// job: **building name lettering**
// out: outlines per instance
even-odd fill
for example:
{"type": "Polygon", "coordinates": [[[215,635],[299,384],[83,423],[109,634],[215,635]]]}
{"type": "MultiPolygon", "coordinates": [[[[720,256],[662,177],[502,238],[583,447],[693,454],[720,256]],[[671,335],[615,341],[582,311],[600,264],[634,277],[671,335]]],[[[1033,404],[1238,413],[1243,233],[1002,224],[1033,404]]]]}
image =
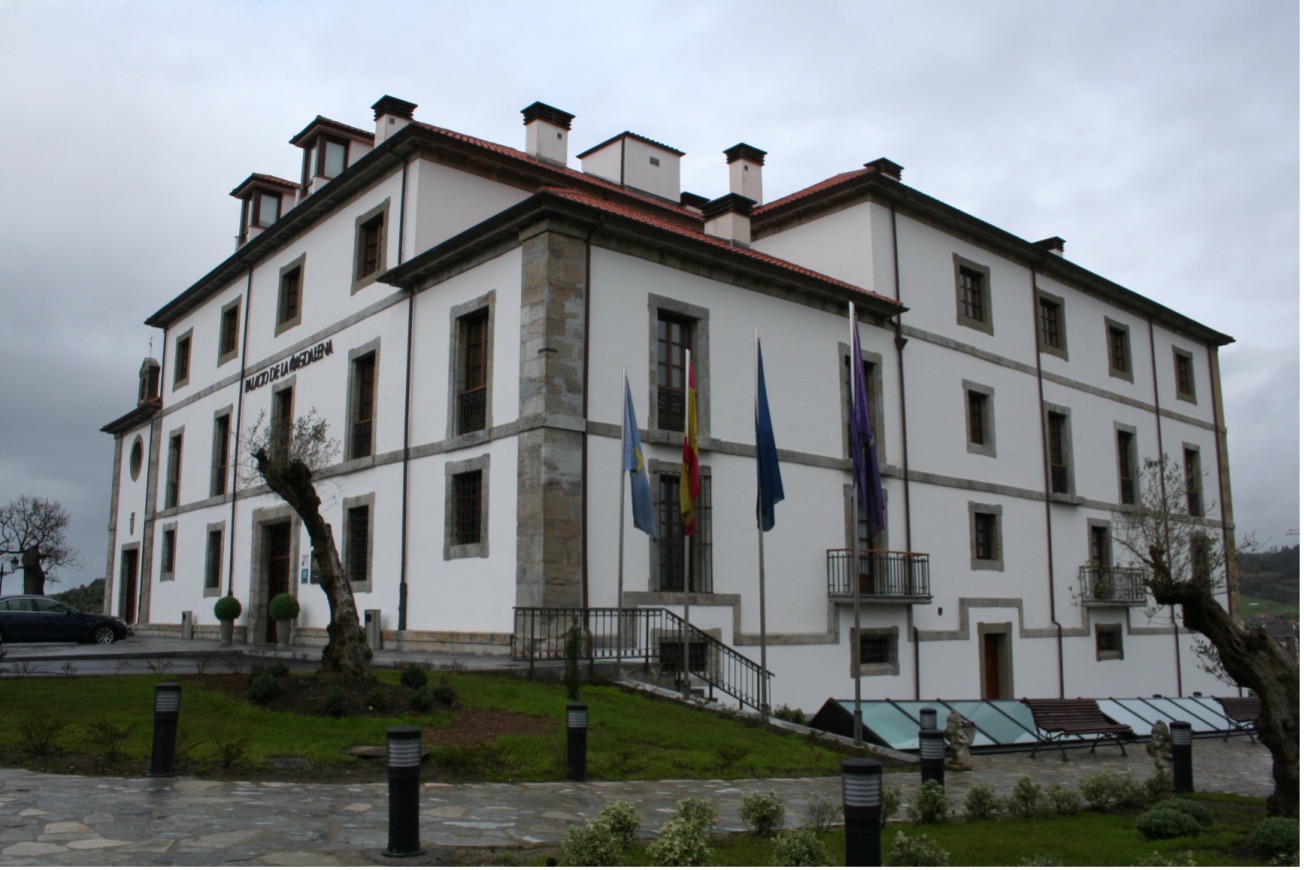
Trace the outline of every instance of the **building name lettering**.
{"type": "Polygon", "coordinates": [[[292,355],[245,379],[244,392],[250,392],[275,381],[333,354],[333,341],[328,339],[312,347],[292,355]]]}

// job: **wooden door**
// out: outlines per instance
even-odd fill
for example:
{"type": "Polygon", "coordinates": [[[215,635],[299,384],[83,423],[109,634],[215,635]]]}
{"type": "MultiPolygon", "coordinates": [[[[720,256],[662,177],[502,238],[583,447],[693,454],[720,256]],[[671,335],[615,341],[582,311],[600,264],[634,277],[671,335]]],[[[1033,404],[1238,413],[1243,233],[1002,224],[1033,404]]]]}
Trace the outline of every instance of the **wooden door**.
{"type": "Polygon", "coordinates": [[[983,674],[982,695],[983,699],[998,699],[1002,697],[1000,676],[1004,634],[983,634],[982,638],[983,646],[983,674]]]}
{"type": "Polygon", "coordinates": [[[123,621],[129,625],[134,623],[136,619],[136,603],[138,592],[138,549],[123,550],[120,571],[120,580],[122,592],[120,611],[123,621]]]}
{"type": "MultiPolygon", "coordinates": [[[[264,527],[267,557],[266,569],[267,585],[267,605],[276,595],[290,592],[291,566],[291,524],[287,522],[268,525],[264,527]]],[[[275,622],[268,617],[266,621],[265,642],[274,644],[278,641],[275,622]]]]}

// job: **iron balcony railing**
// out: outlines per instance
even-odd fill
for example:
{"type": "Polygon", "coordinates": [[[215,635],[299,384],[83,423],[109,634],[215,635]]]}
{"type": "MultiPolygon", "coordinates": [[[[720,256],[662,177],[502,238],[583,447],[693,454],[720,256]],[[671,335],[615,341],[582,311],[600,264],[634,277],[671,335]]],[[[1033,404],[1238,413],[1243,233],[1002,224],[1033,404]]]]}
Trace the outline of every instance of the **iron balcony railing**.
{"type": "Polygon", "coordinates": [[[666,675],[678,674],[681,668],[685,638],[689,646],[689,672],[706,683],[713,697],[716,689],[759,711],[768,697],[770,672],[763,671],[760,665],[664,608],[544,608],[516,607],[512,647],[512,659],[531,663],[565,660],[567,635],[572,626],[578,626],[581,633],[580,659],[589,663],[619,661],[642,665],[645,671],[666,675]]]}
{"type": "Polygon", "coordinates": [[[1146,580],[1149,573],[1142,567],[1117,567],[1086,564],[1079,567],[1079,586],[1083,602],[1087,604],[1135,606],[1144,604],[1146,599],[1146,580]]]}
{"type": "MultiPolygon", "coordinates": [[[[906,600],[924,602],[931,601],[929,563],[929,555],[924,553],[878,550],[860,551],[860,563],[858,573],[860,594],[869,601],[889,599],[895,601],[906,600]]],[[[853,553],[851,549],[828,549],[826,556],[828,593],[831,598],[849,598],[853,597],[852,574],[853,553]]]]}
{"type": "Polygon", "coordinates": [[[458,434],[463,434],[479,431],[485,428],[487,388],[482,386],[464,391],[458,396],[458,434]]]}

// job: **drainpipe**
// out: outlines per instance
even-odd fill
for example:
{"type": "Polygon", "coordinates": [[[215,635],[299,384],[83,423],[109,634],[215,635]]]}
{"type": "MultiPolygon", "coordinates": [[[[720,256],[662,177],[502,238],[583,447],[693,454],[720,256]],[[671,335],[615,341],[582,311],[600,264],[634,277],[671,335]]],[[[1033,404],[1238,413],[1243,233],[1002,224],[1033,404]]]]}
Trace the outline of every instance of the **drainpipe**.
{"type": "MultiPolygon", "coordinates": [[[[1162,427],[1162,417],[1160,411],[1160,399],[1157,380],[1157,363],[1154,324],[1153,317],[1147,317],[1149,337],[1152,381],[1152,388],[1156,426],[1156,435],[1162,472],[1158,475],[1162,505],[1167,505],[1166,480],[1163,471],[1163,463],[1166,457],[1163,444],[1162,427]]],[[[1182,679],[1180,659],[1180,638],[1174,606],[1169,605],[1169,613],[1173,628],[1176,685],[1178,697],[1182,695],[1182,679]]],[[[1165,533],[1165,541],[1170,536],[1165,533]]]]}
{"type": "MultiPolygon", "coordinates": [[[[898,391],[901,425],[902,474],[905,518],[906,552],[913,552],[908,441],[903,351],[908,341],[902,330],[902,316],[899,312],[894,319],[894,343],[897,359],[898,391]]],[[[913,620],[913,604],[907,607],[907,631],[913,642],[914,699],[918,701],[921,697],[921,660],[918,629],[913,620]]],[[[894,290],[895,300],[901,304],[901,284],[897,221],[897,208],[894,200],[891,207],[892,251],[894,290]]]]}
{"type": "MultiPolygon", "coordinates": [[[[252,263],[248,266],[244,302],[244,321],[242,325],[242,332],[240,354],[240,375],[236,386],[237,392],[235,429],[232,448],[234,457],[239,457],[244,391],[243,386],[246,375],[247,349],[249,325],[253,267],[252,263]]],[[[227,563],[228,573],[227,596],[233,595],[233,581],[236,527],[236,511],[238,496],[237,462],[231,461],[231,495],[230,528],[228,536],[228,554],[227,563]]]]}
{"type": "MultiPolygon", "coordinates": [[[[588,454],[589,436],[587,430],[589,418],[590,364],[591,285],[592,238],[604,223],[600,215],[585,237],[584,298],[584,322],[582,384],[582,415],[583,425],[581,447],[581,606],[587,610],[589,604],[588,501],[588,454]]],[[[623,172],[623,145],[622,141],[622,176],[623,172]]]]}
{"type": "Polygon", "coordinates": [[[1043,373],[1038,336],[1038,319],[1037,272],[1035,265],[1030,268],[1033,332],[1039,403],[1038,411],[1042,438],[1043,460],[1044,502],[1047,551],[1047,583],[1050,613],[1050,620],[1056,629],[1059,698],[1065,698],[1063,639],[1063,627],[1057,618],[1055,600],[1054,554],[1052,513],[1050,496],[1051,490],[1043,373]]]}
{"type": "MultiPolygon", "coordinates": [[[[400,542],[400,573],[398,603],[398,632],[406,631],[407,625],[409,509],[410,433],[410,411],[411,407],[415,288],[408,287],[407,330],[403,424],[400,542]]],[[[404,158],[400,196],[399,230],[397,260],[400,266],[404,261],[404,244],[409,161],[404,158]]]]}

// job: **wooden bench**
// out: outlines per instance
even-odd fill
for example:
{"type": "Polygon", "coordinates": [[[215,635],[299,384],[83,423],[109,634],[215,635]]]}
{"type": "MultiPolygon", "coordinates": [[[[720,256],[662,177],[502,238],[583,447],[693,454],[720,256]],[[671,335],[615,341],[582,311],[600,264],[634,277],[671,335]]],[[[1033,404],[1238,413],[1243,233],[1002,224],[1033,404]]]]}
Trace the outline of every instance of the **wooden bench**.
{"type": "Polygon", "coordinates": [[[1255,735],[1257,728],[1257,720],[1260,714],[1260,699],[1251,695],[1248,697],[1223,697],[1215,698],[1222,708],[1228,723],[1228,733],[1223,737],[1226,743],[1234,731],[1243,731],[1248,734],[1253,742],[1257,742],[1255,735]]]}
{"type": "Polygon", "coordinates": [[[1067,761],[1064,742],[1066,738],[1097,735],[1089,750],[1094,753],[1096,745],[1102,739],[1112,739],[1125,756],[1126,752],[1122,738],[1134,736],[1130,726],[1117,723],[1103,714],[1095,700],[1089,699],[1021,699],[1032,713],[1038,741],[1029,757],[1035,757],[1037,751],[1044,743],[1060,747],[1063,759],[1067,761]]]}

